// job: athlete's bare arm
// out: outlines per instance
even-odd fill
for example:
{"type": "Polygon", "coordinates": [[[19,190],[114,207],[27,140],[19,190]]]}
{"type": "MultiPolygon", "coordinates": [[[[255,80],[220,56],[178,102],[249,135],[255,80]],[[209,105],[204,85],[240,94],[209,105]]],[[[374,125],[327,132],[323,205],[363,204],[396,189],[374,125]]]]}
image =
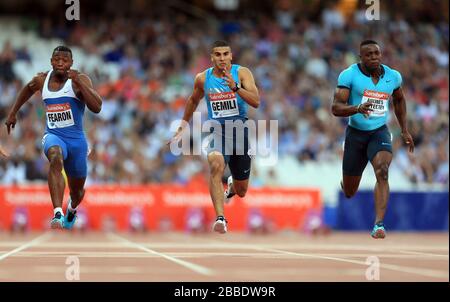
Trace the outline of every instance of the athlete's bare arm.
{"type": "Polygon", "coordinates": [[[237,91],[237,94],[245,101],[251,106],[258,109],[260,102],[259,93],[255,83],[254,77],[249,69],[245,67],[241,67],[238,74],[240,79],[242,88],[237,91]]]}
{"type": "Polygon", "coordinates": [[[5,123],[7,130],[8,134],[10,134],[11,128],[14,128],[17,121],[16,117],[17,113],[20,109],[31,97],[35,92],[42,90],[43,85],[45,81],[46,73],[38,73],[35,77],[20,90],[17,96],[16,100],[14,104],[10,110],[5,123]]]}
{"type": "MultiPolygon", "coordinates": [[[[241,87],[236,93],[247,103],[254,108],[258,108],[260,102],[259,97],[259,93],[257,88],[252,74],[250,70],[245,67],[241,67],[238,72],[239,79],[241,83],[241,87]]],[[[229,88],[232,89],[236,87],[236,84],[229,70],[223,68],[223,74],[229,88]]]]}
{"type": "Polygon", "coordinates": [[[192,93],[188,98],[183,117],[183,120],[188,123],[192,117],[193,113],[196,109],[197,108],[200,101],[204,96],[204,88],[205,76],[205,72],[204,72],[197,74],[195,78],[193,91],[192,93]]]}
{"type": "Polygon", "coordinates": [[[79,72],[75,70],[68,70],[68,76],[72,81],[74,85],[73,89],[74,87],[75,92],[91,111],[98,114],[101,110],[102,104],[102,99],[94,89],[92,83],[91,79],[86,75],[79,72]]]}
{"type": "Polygon", "coordinates": [[[194,85],[192,94],[188,98],[184,112],[182,125],[180,125],[177,131],[173,137],[167,144],[169,144],[174,141],[177,141],[181,136],[182,130],[184,129],[184,125],[190,121],[200,101],[204,96],[204,92],[205,72],[197,74],[194,81],[194,85]]]}
{"type": "Polygon", "coordinates": [[[369,107],[372,105],[368,102],[364,103],[357,106],[349,105],[348,102],[350,94],[350,89],[337,87],[335,91],[334,97],[332,105],[332,111],[333,115],[340,117],[347,117],[359,113],[363,114],[366,116],[373,110],[369,107]]]}
{"type": "Polygon", "coordinates": [[[401,128],[401,134],[405,143],[409,146],[409,151],[412,152],[414,151],[414,142],[410,134],[407,129],[406,114],[407,114],[406,107],[406,103],[403,92],[401,87],[394,91],[392,96],[393,98],[394,111],[398,121],[401,128]]]}

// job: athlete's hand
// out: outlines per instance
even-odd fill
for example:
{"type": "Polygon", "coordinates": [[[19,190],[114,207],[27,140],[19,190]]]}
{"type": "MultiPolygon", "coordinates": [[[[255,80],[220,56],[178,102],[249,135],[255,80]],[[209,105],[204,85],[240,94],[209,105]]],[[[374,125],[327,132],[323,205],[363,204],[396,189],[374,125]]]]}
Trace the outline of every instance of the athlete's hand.
{"type": "Polygon", "coordinates": [[[374,110],[372,109],[371,108],[371,103],[367,102],[360,104],[357,108],[357,112],[364,115],[365,118],[369,117],[370,113],[374,110]]]}
{"type": "Polygon", "coordinates": [[[5,124],[7,128],[7,132],[9,136],[12,127],[13,130],[17,121],[16,116],[17,115],[11,115],[10,113],[7,118],[5,124]]]}
{"type": "Polygon", "coordinates": [[[76,70],[72,69],[68,70],[68,78],[72,80],[72,83],[76,84],[74,85],[79,85],[81,81],[80,80],[79,76],[80,72],[76,70]]]}
{"type": "Polygon", "coordinates": [[[179,127],[177,131],[173,137],[166,143],[167,146],[171,146],[169,145],[173,143],[179,143],[177,142],[181,139],[182,135],[183,129],[182,127],[179,127]]]}
{"type": "Polygon", "coordinates": [[[414,146],[415,148],[414,142],[412,137],[408,131],[405,131],[401,133],[401,135],[405,143],[405,144],[409,146],[409,152],[413,153],[414,151],[414,146]]]}
{"type": "Polygon", "coordinates": [[[8,152],[3,149],[1,145],[0,148],[0,155],[5,156],[3,157],[8,157],[9,156],[8,152]]]}
{"type": "Polygon", "coordinates": [[[229,87],[231,89],[235,88],[236,84],[230,72],[230,71],[225,68],[224,67],[223,72],[224,79],[226,83],[229,87]]]}

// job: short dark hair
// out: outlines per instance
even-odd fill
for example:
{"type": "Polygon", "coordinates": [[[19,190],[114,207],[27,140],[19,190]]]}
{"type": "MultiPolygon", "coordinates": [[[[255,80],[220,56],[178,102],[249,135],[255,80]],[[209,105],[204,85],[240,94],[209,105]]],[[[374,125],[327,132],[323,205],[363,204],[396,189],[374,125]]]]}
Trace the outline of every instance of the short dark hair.
{"type": "Polygon", "coordinates": [[[365,40],[360,43],[360,47],[364,46],[365,45],[373,44],[378,45],[378,43],[376,41],[372,40],[365,40]]]}
{"type": "Polygon", "coordinates": [[[227,41],[222,40],[218,40],[216,41],[212,44],[212,48],[210,49],[213,49],[217,47],[230,47],[230,46],[227,41]]]}
{"type": "Polygon", "coordinates": [[[69,52],[71,57],[72,57],[72,52],[70,48],[65,46],[59,45],[61,46],[57,46],[53,51],[52,55],[54,55],[55,52],[60,52],[58,51],[65,52],[69,52]]]}

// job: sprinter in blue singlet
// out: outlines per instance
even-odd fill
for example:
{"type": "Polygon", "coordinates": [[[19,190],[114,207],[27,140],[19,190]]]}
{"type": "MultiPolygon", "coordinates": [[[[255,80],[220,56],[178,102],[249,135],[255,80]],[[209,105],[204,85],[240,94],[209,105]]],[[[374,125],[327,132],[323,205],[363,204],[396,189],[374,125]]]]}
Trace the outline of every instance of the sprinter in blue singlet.
{"type": "Polygon", "coordinates": [[[44,152],[50,163],[50,168],[48,176],[48,181],[52,203],[54,208],[54,216],[51,222],[51,227],[58,229],[64,228],[71,229],[76,221],[76,209],[83,199],[85,191],[84,186],[87,174],[87,164],[88,146],[83,129],[83,116],[86,105],[93,113],[100,113],[102,101],[99,95],[93,88],[90,78],[86,75],[71,69],[73,63],[72,52],[68,47],[59,46],[54,49],[51,59],[52,70],[45,73],[38,73],[19,93],[15,103],[11,109],[7,118],[6,123],[8,134],[15,125],[17,113],[21,107],[35,92],[40,91],[46,108],[46,130],[42,140],[44,152]],[[63,167],[66,172],[70,193],[66,214],[65,216],[62,208],[65,186],[65,182],[62,172],[63,167]]]}
{"type": "MultiPolygon", "coordinates": [[[[193,92],[188,100],[183,118],[183,122],[189,122],[200,101],[204,96],[207,105],[209,121],[217,127],[213,127],[210,137],[210,142],[207,149],[207,155],[211,173],[209,184],[209,188],[217,217],[212,229],[222,234],[227,232],[227,221],[224,215],[224,203],[236,194],[241,197],[245,196],[248,186],[251,164],[251,158],[249,154],[248,128],[236,126],[233,131],[232,125],[242,125],[247,119],[248,104],[256,109],[259,105],[259,94],[252,73],[248,68],[230,63],[232,59],[232,53],[229,44],[224,41],[216,41],[211,47],[211,57],[212,67],[198,74],[195,79],[193,92]],[[224,192],[222,181],[224,171],[227,163],[232,174],[228,179],[228,189],[224,192]]],[[[171,141],[177,141],[181,136],[183,129],[182,125],[171,141]]]]}
{"type": "Polygon", "coordinates": [[[339,75],[337,87],[333,100],[332,111],[335,116],[344,117],[349,117],[349,121],[344,142],[343,171],[343,178],[341,182],[341,186],[347,199],[353,197],[358,189],[362,174],[369,160],[374,168],[377,181],[374,190],[376,214],[374,227],[370,235],[374,238],[384,238],[386,234],[383,220],[385,215],[389,194],[388,171],[392,158],[392,148],[391,135],[386,125],[389,112],[389,101],[393,103],[394,111],[399,123],[404,142],[409,146],[410,153],[414,151],[414,142],[407,129],[406,109],[405,100],[402,90],[402,78],[399,72],[381,63],[381,51],[377,42],[372,40],[366,40],[360,43],[360,63],[351,65],[339,75]]]}

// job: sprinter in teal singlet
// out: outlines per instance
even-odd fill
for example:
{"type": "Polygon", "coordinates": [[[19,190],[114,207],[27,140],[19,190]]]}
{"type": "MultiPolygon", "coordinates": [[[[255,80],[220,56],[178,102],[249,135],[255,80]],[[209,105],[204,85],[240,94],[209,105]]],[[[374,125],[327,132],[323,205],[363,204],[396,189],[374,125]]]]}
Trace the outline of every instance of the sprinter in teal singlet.
{"type": "MultiPolygon", "coordinates": [[[[259,107],[259,94],[252,73],[248,68],[230,63],[232,59],[231,47],[224,41],[216,41],[212,46],[211,57],[212,67],[198,74],[195,79],[193,92],[186,105],[183,121],[188,124],[200,101],[204,96],[207,105],[209,122],[214,126],[209,137],[210,141],[207,150],[207,154],[210,172],[209,188],[217,217],[212,229],[222,234],[227,232],[227,221],[224,215],[224,202],[228,202],[233,195],[244,197],[247,191],[250,173],[251,159],[249,152],[248,129],[240,127],[234,129],[226,125],[239,125],[247,120],[247,110],[249,105],[255,108],[259,107]],[[228,179],[228,189],[224,192],[222,181],[224,171],[227,163],[232,174],[228,179]]],[[[171,142],[178,141],[184,128],[181,125],[171,142]]]]}
{"type": "Polygon", "coordinates": [[[406,108],[405,99],[401,88],[402,78],[399,72],[381,63],[381,51],[378,43],[372,40],[365,40],[360,45],[360,63],[351,65],[339,75],[337,88],[333,99],[332,111],[335,116],[344,117],[350,117],[344,144],[343,175],[341,186],[347,199],[353,197],[358,189],[362,174],[369,160],[374,168],[377,180],[374,191],[376,213],[375,224],[371,234],[372,238],[385,238],[384,218],[389,195],[388,171],[392,158],[392,137],[386,125],[389,109],[389,104],[391,100],[394,106],[394,111],[400,125],[403,139],[408,146],[411,153],[414,149],[414,142],[407,129],[406,108]]]}

